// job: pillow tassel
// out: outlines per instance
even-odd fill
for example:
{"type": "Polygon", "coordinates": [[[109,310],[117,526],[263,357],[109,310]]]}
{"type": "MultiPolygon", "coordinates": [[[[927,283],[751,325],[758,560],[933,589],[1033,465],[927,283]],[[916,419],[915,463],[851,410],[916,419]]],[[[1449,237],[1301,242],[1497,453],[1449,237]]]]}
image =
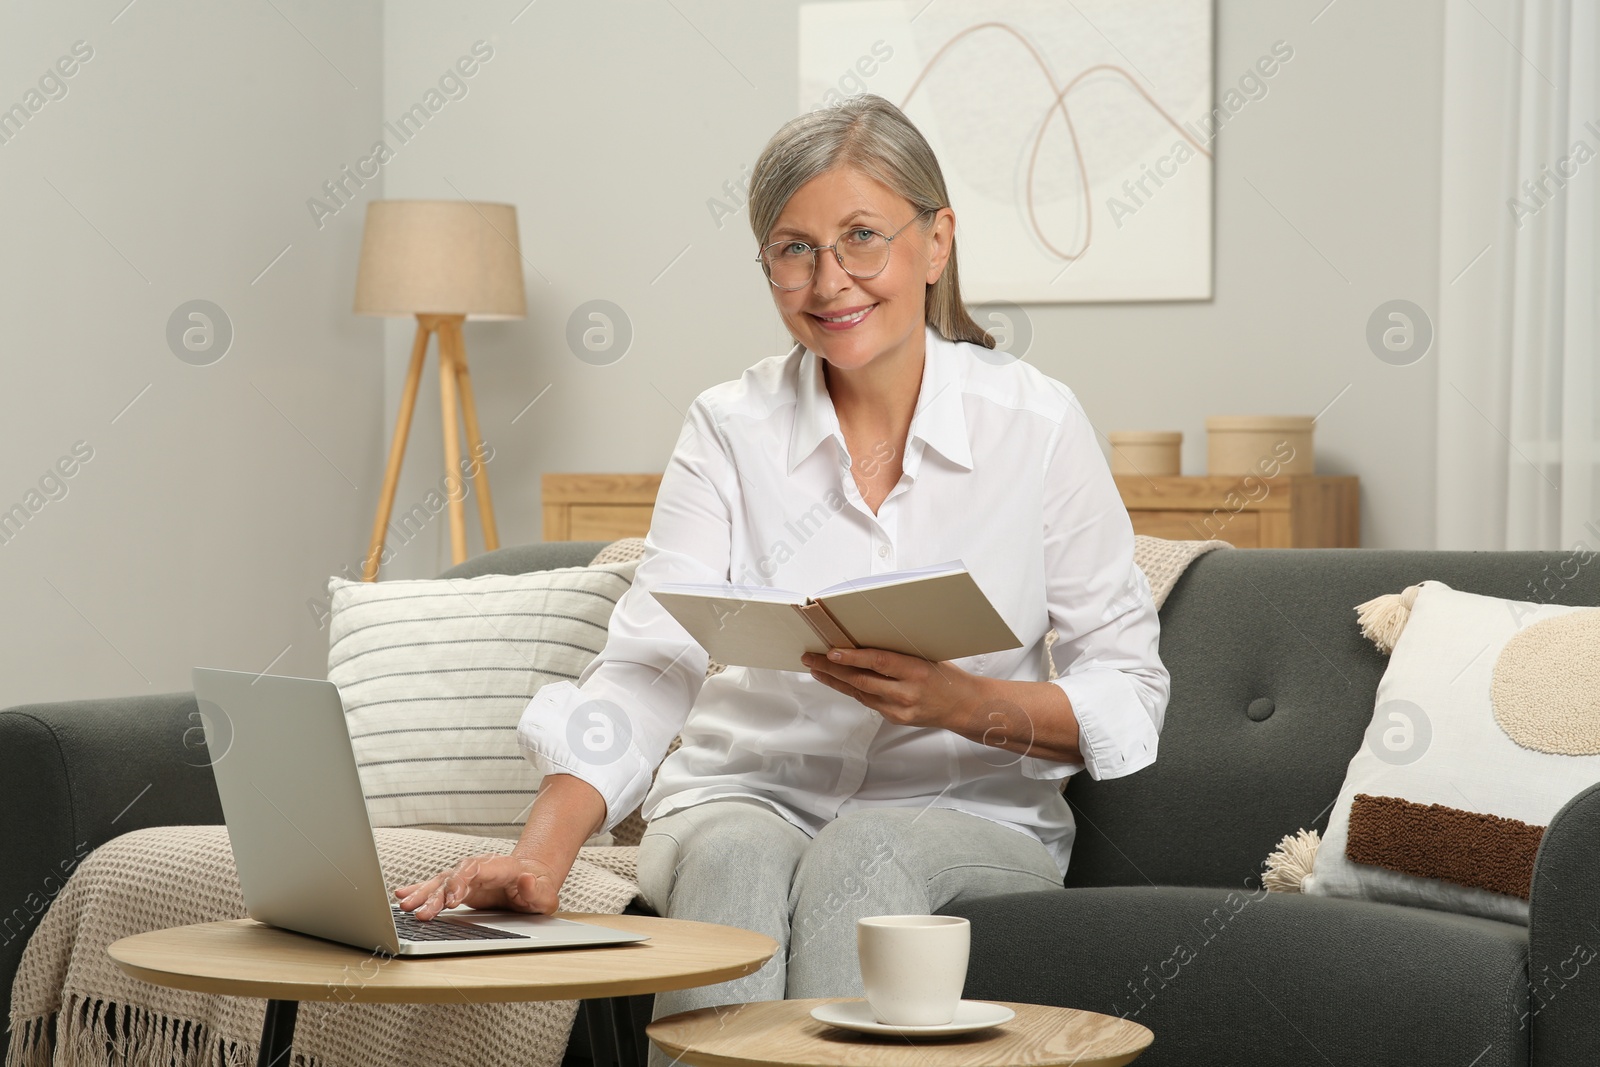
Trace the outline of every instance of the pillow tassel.
{"type": "Polygon", "coordinates": [[[1272,892],[1301,893],[1303,881],[1312,874],[1315,858],[1321,843],[1319,831],[1301,829],[1294,834],[1284,836],[1264,863],[1265,872],[1262,881],[1265,889],[1272,892]]]}
{"type": "Polygon", "coordinates": [[[1378,650],[1386,654],[1392,651],[1406,624],[1422,585],[1407,586],[1401,593],[1381,595],[1357,606],[1358,620],[1363,636],[1373,641],[1378,650]]]}

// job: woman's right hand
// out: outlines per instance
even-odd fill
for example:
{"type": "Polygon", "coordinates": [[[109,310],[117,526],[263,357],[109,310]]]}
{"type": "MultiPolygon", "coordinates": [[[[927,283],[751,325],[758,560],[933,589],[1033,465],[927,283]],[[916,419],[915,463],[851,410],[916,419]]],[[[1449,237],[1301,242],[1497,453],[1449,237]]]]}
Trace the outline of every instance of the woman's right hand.
{"type": "Polygon", "coordinates": [[[510,856],[496,853],[470,856],[428,880],[395,889],[398,907],[428,921],[447,908],[462,905],[482,909],[508,909],[546,915],[559,909],[558,892],[585,840],[600,828],[606,814],[605,801],[596,789],[569,773],[551,773],[544,777],[515,850],[510,856]]]}
{"type": "Polygon", "coordinates": [[[536,859],[500,854],[483,854],[468,857],[428,880],[397,888],[394,892],[400,909],[413,912],[421,920],[431,920],[444,909],[464,904],[478,909],[507,909],[540,914],[552,913],[558,909],[558,893],[564,877],[548,864],[536,859]]]}

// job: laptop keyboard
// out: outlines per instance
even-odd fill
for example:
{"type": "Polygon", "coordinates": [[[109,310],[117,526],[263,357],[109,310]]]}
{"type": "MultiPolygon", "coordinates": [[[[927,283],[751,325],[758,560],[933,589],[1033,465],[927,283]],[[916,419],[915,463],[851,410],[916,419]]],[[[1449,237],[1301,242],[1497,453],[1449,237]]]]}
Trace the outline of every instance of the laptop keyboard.
{"type": "Polygon", "coordinates": [[[397,933],[401,940],[435,942],[444,941],[528,939],[526,935],[485,927],[455,918],[442,918],[426,921],[417,919],[413,913],[397,909],[392,909],[397,933]]]}

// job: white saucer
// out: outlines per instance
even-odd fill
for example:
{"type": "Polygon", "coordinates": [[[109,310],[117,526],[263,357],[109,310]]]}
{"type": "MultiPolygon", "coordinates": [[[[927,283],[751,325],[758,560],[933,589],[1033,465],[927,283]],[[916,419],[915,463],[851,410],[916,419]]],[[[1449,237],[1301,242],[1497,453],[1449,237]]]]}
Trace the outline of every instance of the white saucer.
{"type": "Polygon", "coordinates": [[[824,1004],[811,1009],[811,1016],[821,1022],[845,1029],[864,1033],[902,1035],[944,1035],[964,1033],[1002,1024],[1014,1018],[1016,1012],[1004,1006],[980,1001],[960,1000],[953,1021],[938,1025],[896,1025],[881,1023],[876,1020],[870,1005],[864,998],[824,1004]]]}

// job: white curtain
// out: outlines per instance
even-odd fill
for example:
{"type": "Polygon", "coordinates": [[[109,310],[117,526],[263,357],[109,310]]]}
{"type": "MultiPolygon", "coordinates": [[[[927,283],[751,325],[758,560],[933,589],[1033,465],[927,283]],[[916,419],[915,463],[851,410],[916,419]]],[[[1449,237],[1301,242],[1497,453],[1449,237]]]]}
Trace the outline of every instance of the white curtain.
{"type": "Polygon", "coordinates": [[[1600,549],[1600,332],[1597,251],[1600,247],[1600,8],[1596,0],[1449,0],[1446,11],[1443,114],[1437,424],[1437,547],[1459,549],[1600,549]]]}

